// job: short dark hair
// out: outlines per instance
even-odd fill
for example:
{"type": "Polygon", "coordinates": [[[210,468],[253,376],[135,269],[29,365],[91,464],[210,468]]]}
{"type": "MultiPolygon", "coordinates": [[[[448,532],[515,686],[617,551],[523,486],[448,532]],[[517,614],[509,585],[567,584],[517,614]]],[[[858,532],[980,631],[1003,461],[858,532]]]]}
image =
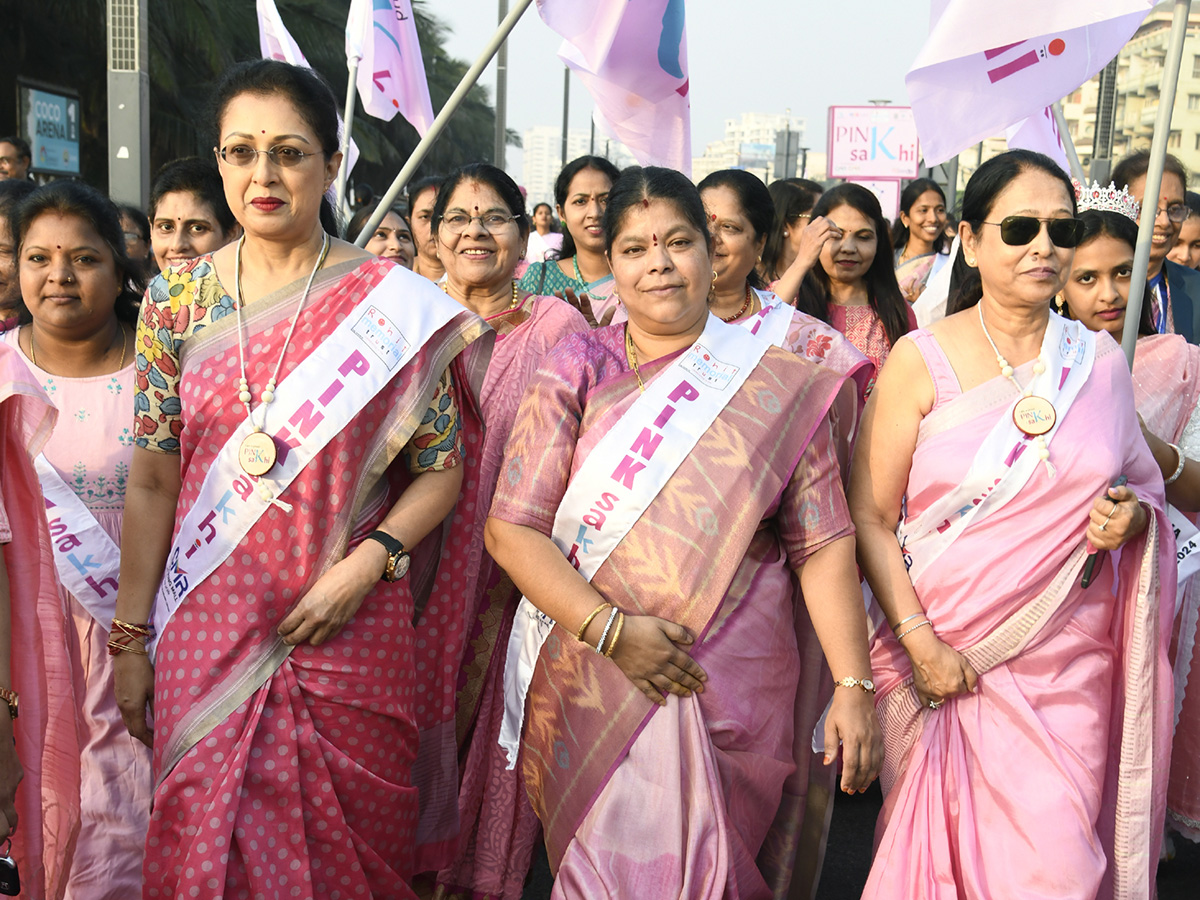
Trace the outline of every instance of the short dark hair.
{"type": "MultiPolygon", "coordinates": [[[[711,173],[699,183],[698,189],[701,194],[707,189],[725,187],[734,193],[744,214],[754,230],[756,240],[767,237],[771,234],[775,216],[775,209],[772,197],[767,187],[760,178],[745,170],[725,169],[711,173]]],[[[748,280],[752,288],[765,289],[767,284],[756,268],[749,273],[748,280]]]]}
{"type": "Polygon", "coordinates": [[[685,176],[676,170],[667,168],[632,166],[621,172],[611,189],[603,220],[606,253],[610,253],[628,210],[643,201],[659,199],[673,203],[693,227],[702,234],[708,251],[712,252],[712,237],[707,224],[705,211],[697,187],[685,176]]]}
{"type": "MultiPolygon", "coordinates": [[[[607,158],[591,155],[585,155],[572,160],[563,167],[556,179],[554,189],[555,202],[560,209],[566,204],[572,181],[578,173],[586,169],[598,171],[606,176],[611,184],[615,184],[620,175],[620,170],[607,158]]],[[[566,259],[575,255],[577,251],[573,237],[564,222],[562,247],[557,251],[557,258],[566,259]]]]}
{"type": "Polygon", "coordinates": [[[524,199],[519,188],[510,176],[501,169],[486,163],[473,163],[459,168],[446,177],[439,188],[431,220],[432,227],[436,229],[440,224],[450,198],[457,187],[464,182],[477,181],[493,189],[500,197],[516,220],[522,239],[527,238],[530,230],[530,220],[525,210],[524,199]]]}
{"type": "MultiPolygon", "coordinates": [[[[259,59],[239,63],[230,68],[218,84],[213,98],[210,119],[216,147],[220,145],[220,125],[229,103],[240,94],[253,94],[263,96],[282,95],[288,100],[315,135],[327,159],[339,151],[339,126],[337,101],[328,83],[315,70],[272,59],[259,59]]],[[[336,236],[340,231],[338,215],[328,195],[322,198],[319,221],[326,232],[336,236]]]]}
{"type": "MultiPolygon", "coordinates": [[[[109,198],[82,182],[61,180],[36,189],[20,202],[16,210],[15,242],[18,247],[23,244],[31,224],[44,213],[79,217],[95,229],[112,253],[122,289],[115,302],[114,313],[119,321],[136,326],[138,315],[138,305],[146,288],[146,276],[141,266],[127,256],[118,207],[109,198]]],[[[17,309],[21,324],[28,324],[33,319],[23,301],[17,309]]]]}
{"type": "MultiPolygon", "coordinates": [[[[1113,169],[1111,180],[1118,189],[1127,188],[1132,181],[1147,175],[1150,162],[1150,151],[1142,150],[1131,154],[1121,159],[1113,169]]],[[[1178,176],[1186,191],[1188,181],[1188,174],[1186,169],[1178,158],[1169,153],[1165,155],[1164,166],[1164,173],[1170,173],[1178,176]]]]}
{"type": "Polygon", "coordinates": [[[18,153],[18,157],[28,160],[32,160],[31,148],[28,142],[19,136],[13,135],[0,137],[0,143],[8,143],[16,147],[18,153]]]}
{"type": "Polygon", "coordinates": [[[128,218],[134,225],[137,229],[143,241],[149,242],[150,238],[150,230],[149,221],[146,213],[139,208],[131,204],[117,203],[116,205],[121,217],[128,218]]]}
{"type": "Polygon", "coordinates": [[[1191,216],[1200,216],[1200,193],[1192,191],[1185,191],[1185,202],[1191,212],[1191,216]]]}
{"type": "MultiPolygon", "coordinates": [[[[896,277],[887,221],[875,194],[860,184],[843,183],[822,194],[812,211],[813,217],[826,216],[839,207],[849,206],[873,222],[876,234],[877,247],[875,256],[865,276],[869,304],[880,318],[890,345],[909,331],[909,307],[900,290],[896,277]]],[[[829,322],[829,275],[818,261],[807,273],[800,287],[797,308],[824,321],[829,322]]]]}
{"type": "MultiPolygon", "coordinates": [[[[928,178],[920,178],[913,181],[906,186],[901,194],[899,205],[900,212],[905,215],[910,215],[912,208],[922,195],[929,191],[933,191],[940,196],[943,206],[946,206],[946,196],[940,185],[928,178]]],[[[909,236],[909,229],[898,215],[891,229],[893,248],[901,251],[907,244],[909,236]]],[[[932,248],[934,253],[941,253],[945,242],[944,231],[935,238],[932,248]]]]}
{"type": "Polygon", "coordinates": [[[446,179],[441,175],[429,175],[408,184],[406,191],[407,204],[411,213],[414,208],[415,201],[421,194],[432,188],[437,193],[446,179]]]}
{"type": "Polygon", "coordinates": [[[762,268],[768,279],[775,279],[784,273],[778,270],[782,259],[784,242],[783,232],[800,217],[810,213],[824,189],[818,184],[806,179],[782,179],[774,182],[767,187],[774,206],[774,219],[762,255],[762,268]]]}
{"type": "Polygon", "coordinates": [[[164,196],[171,193],[188,192],[211,207],[217,221],[223,232],[228,233],[237,223],[226,199],[219,171],[215,164],[195,156],[177,159],[167,163],[158,170],[153,183],[149,206],[150,219],[155,217],[158,206],[164,196]]]}
{"type": "MultiPolygon", "coordinates": [[[[990,215],[996,199],[1017,177],[1028,171],[1039,171],[1060,181],[1070,200],[1073,216],[1077,210],[1075,191],[1071,180],[1059,165],[1046,155],[1025,149],[1012,149],[986,161],[973,173],[964,190],[960,220],[968,224],[976,234],[990,215]]],[[[966,264],[964,250],[961,245],[954,261],[951,277],[950,297],[947,306],[948,315],[974,306],[982,297],[982,282],[979,270],[966,264]]]]}
{"type": "MultiPolygon", "coordinates": [[[[380,202],[373,202],[363,206],[352,217],[347,228],[347,240],[355,241],[379,206],[380,202]]],[[[386,211],[397,215],[411,231],[411,225],[406,214],[399,206],[393,205],[386,211]]]]}

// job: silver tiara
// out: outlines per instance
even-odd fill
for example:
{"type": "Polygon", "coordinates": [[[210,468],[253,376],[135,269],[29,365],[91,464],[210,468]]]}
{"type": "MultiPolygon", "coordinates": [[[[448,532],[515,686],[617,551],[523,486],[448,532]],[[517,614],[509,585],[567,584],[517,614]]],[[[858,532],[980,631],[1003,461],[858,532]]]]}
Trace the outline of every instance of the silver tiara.
{"type": "Polygon", "coordinates": [[[1098,182],[1093,182],[1090,187],[1084,186],[1078,180],[1072,179],[1079,213],[1089,210],[1114,212],[1126,216],[1137,223],[1140,210],[1140,205],[1125,188],[1117,189],[1114,182],[1107,187],[1101,187],[1098,182]]]}

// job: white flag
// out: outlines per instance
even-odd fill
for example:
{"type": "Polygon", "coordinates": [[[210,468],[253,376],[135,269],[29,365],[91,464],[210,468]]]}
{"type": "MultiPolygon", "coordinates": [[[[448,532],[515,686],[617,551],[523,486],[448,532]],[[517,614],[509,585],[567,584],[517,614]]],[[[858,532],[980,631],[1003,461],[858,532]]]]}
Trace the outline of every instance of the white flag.
{"type": "Polygon", "coordinates": [[[358,57],[360,61],[356,82],[363,110],[375,117],[389,122],[398,111],[424,137],[434,119],[424,66],[410,0],[352,0],[346,31],[346,52],[348,61],[358,57]]]}
{"type": "Polygon", "coordinates": [[[1050,107],[1046,107],[1040,112],[1010,126],[1006,131],[1006,139],[1008,147],[1025,149],[1045,154],[1055,161],[1067,174],[1072,176],[1063,138],[1059,131],[1058,124],[1050,107]]]}

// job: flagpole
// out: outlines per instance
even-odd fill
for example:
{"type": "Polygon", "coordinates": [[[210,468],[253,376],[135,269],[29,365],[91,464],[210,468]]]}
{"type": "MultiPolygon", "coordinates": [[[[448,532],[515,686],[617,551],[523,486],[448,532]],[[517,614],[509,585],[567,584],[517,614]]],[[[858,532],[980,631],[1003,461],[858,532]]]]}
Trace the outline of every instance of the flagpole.
{"type": "Polygon", "coordinates": [[[1122,344],[1129,365],[1132,370],[1135,348],[1141,319],[1144,291],[1133,288],[1146,283],[1149,265],[1149,254],[1165,162],[1171,119],[1192,0],[1176,0],[1161,84],[1160,97],[1151,146],[1149,164],[1144,187],[1138,237],[1130,280],[1131,287],[1127,303],[1122,344]]]}
{"type": "Polygon", "coordinates": [[[512,8],[472,66],[468,70],[437,116],[427,132],[416,147],[381,199],[375,212],[355,240],[356,246],[365,246],[369,235],[373,233],[424,159],[452,116],[513,29],[533,0],[517,0],[512,8]]]}
{"type": "Polygon", "coordinates": [[[352,56],[348,62],[349,77],[343,118],[344,122],[341,144],[342,161],[339,169],[336,198],[338,213],[345,214],[345,194],[348,176],[349,148],[355,108],[357,75],[361,56],[352,56]]]}
{"type": "Polygon", "coordinates": [[[1081,184],[1086,184],[1087,180],[1084,173],[1062,109],[1061,101],[1055,101],[1051,107],[1057,127],[1060,140],[1064,148],[1073,177],[1081,184]]]}

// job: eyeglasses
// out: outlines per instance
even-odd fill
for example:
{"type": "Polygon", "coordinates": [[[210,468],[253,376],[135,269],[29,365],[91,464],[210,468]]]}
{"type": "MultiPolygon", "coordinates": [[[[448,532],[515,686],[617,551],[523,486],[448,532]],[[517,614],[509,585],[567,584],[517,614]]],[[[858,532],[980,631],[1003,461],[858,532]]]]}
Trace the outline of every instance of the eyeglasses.
{"type": "Polygon", "coordinates": [[[231,165],[238,167],[248,167],[256,164],[259,155],[266,155],[270,162],[277,166],[284,167],[292,167],[317,154],[305,152],[291,146],[278,146],[265,150],[258,150],[247,145],[235,145],[231,147],[224,147],[219,150],[218,154],[222,160],[231,165]]]}
{"type": "Polygon", "coordinates": [[[1000,223],[986,222],[982,224],[999,226],[1000,236],[1004,243],[1013,246],[1025,246],[1032,242],[1040,232],[1042,223],[1046,224],[1048,234],[1052,243],[1059,248],[1075,248],[1078,244],[1083,232],[1083,222],[1076,218],[1062,218],[1040,219],[1034,216],[1007,216],[1000,223]]]}
{"type": "Polygon", "coordinates": [[[1159,214],[1165,213],[1170,221],[1178,224],[1183,222],[1190,216],[1191,210],[1183,203],[1172,203],[1164,209],[1160,208],[1156,210],[1156,219],[1159,214]]]}
{"type": "Polygon", "coordinates": [[[482,228],[490,234],[494,234],[504,229],[516,220],[515,216],[505,214],[497,212],[491,212],[476,216],[471,216],[458,212],[445,215],[440,222],[451,234],[460,235],[469,227],[471,221],[477,219],[480,223],[482,228]]]}

